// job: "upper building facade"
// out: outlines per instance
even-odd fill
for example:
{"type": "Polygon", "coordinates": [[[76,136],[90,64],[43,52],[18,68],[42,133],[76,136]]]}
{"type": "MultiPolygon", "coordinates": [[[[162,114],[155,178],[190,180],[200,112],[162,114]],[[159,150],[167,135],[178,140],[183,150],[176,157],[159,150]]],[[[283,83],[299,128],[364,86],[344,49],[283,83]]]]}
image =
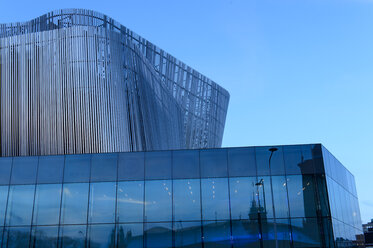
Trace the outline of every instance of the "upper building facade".
{"type": "Polygon", "coordinates": [[[229,96],[227,91],[206,77],[107,16],[93,11],[78,9],[68,9],[54,11],[24,23],[0,24],[0,147],[2,156],[67,154],[135,151],[189,148],[212,148],[221,146],[229,96]]]}

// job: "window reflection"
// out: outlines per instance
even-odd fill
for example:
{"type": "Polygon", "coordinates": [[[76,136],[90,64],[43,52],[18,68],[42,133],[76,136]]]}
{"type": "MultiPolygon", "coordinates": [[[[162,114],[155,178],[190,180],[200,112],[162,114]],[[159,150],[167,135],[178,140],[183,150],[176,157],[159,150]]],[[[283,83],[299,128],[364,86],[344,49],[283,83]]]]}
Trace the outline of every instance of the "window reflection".
{"type": "Polygon", "coordinates": [[[228,178],[215,178],[213,179],[202,179],[202,215],[204,220],[220,220],[229,219],[229,208],[228,185],[228,178]]]}
{"type": "Polygon", "coordinates": [[[320,232],[318,224],[316,218],[299,218],[295,219],[291,219],[292,230],[293,234],[293,241],[294,247],[320,247],[320,232]]]}
{"type": "Polygon", "coordinates": [[[43,156],[39,158],[38,174],[37,179],[38,184],[39,183],[62,183],[63,172],[64,166],[64,156],[43,156]]]}
{"type": "Polygon", "coordinates": [[[139,248],[143,247],[143,223],[139,224],[119,224],[117,227],[117,239],[118,247],[139,248]]]}
{"type": "Polygon", "coordinates": [[[118,155],[116,154],[94,154],[92,155],[91,176],[91,181],[115,181],[117,177],[117,159],[118,155]]]}
{"type": "Polygon", "coordinates": [[[233,247],[236,248],[244,248],[242,247],[249,248],[259,248],[260,246],[260,242],[259,237],[260,239],[259,230],[259,225],[258,220],[248,220],[244,221],[232,221],[232,229],[233,247]]]}
{"type": "Polygon", "coordinates": [[[107,224],[105,225],[89,225],[88,228],[88,247],[107,248],[114,248],[115,246],[115,225],[113,224],[107,224]]]}
{"type": "Polygon", "coordinates": [[[82,154],[78,155],[66,155],[65,158],[64,180],[66,182],[89,182],[90,173],[90,169],[91,155],[85,155],[82,154]]]}
{"type": "Polygon", "coordinates": [[[74,247],[79,248],[85,247],[86,231],[87,228],[86,225],[64,225],[60,227],[59,240],[59,247],[62,248],[70,248],[74,247]]]}
{"type": "Polygon", "coordinates": [[[172,223],[146,223],[144,227],[145,235],[145,244],[147,248],[171,248],[172,246],[172,223]]]}
{"type": "Polygon", "coordinates": [[[205,221],[203,222],[204,242],[204,247],[209,248],[217,248],[215,247],[224,248],[230,248],[231,239],[230,226],[229,221],[205,221]]]}
{"type": "Polygon", "coordinates": [[[31,223],[32,212],[33,204],[34,199],[35,185],[18,185],[16,186],[10,186],[9,193],[9,197],[7,206],[6,221],[6,225],[11,226],[26,225],[30,225],[31,223]]]}
{"type": "Polygon", "coordinates": [[[227,150],[225,149],[208,149],[200,151],[201,171],[201,177],[227,177],[227,150]]]}
{"type": "Polygon", "coordinates": [[[257,219],[258,212],[257,191],[257,186],[255,186],[256,182],[256,177],[249,177],[245,178],[241,177],[235,178],[229,178],[230,190],[231,214],[231,219],[257,219]]]}
{"type": "Polygon", "coordinates": [[[30,241],[30,227],[9,227],[5,229],[3,239],[3,247],[12,248],[25,247],[29,247],[30,241]]]}
{"type": "Polygon", "coordinates": [[[9,183],[10,179],[11,168],[12,162],[12,158],[9,158],[4,157],[0,158],[0,185],[5,185],[9,183]]]}
{"type": "Polygon", "coordinates": [[[8,197],[8,193],[9,187],[7,186],[0,186],[0,226],[3,226],[4,224],[5,214],[7,202],[8,197]]]}
{"type": "Polygon", "coordinates": [[[36,186],[35,203],[34,209],[33,224],[36,225],[43,225],[58,224],[59,222],[60,206],[62,186],[61,184],[42,184],[36,186]]]}
{"type": "Polygon", "coordinates": [[[179,151],[173,151],[172,157],[173,161],[173,178],[178,178],[182,179],[187,178],[199,178],[200,173],[199,160],[199,151],[197,150],[181,150],[179,151]]]}
{"type": "Polygon", "coordinates": [[[174,190],[174,197],[173,201],[174,205],[174,221],[201,220],[201,214],[200,209],[201,211],[200,200],[200,180],[196,179],[190,179],[188,180],[175,180],[173,184],[174,190]]]}
{"type": "Polygon", "coordinates": [[[165,180],[155,180],[153,181],[145,181],[145,220],[150,222],[153,221],[172,221],[172,185],[171,181],[165,180]]]}
{"type": "Polygon", "coordinates": [[[245,176],[256,176],[255,148],[233,148],[232,149],[228,149],[228,156],[229,166],[228,164],[229,171],[229,175],[232,176],[236,176],[240,177],[245,176]]]}
{"type": "Polygon", "coordinates": [[[118,159],[118,180],[143,180],[144,178],[144,153],[142,152],[133,152],[129,153],[120,153],[118,159]]]}
{"type": "Polygon", "coordinates": [[[36,181],[36,176],[38,160],[38,157],[14,157],[13,159],[13,163],[11,179],[11,184],[34,184],[36,181]]]}
{"type": "Polygon", "coordinates": [[[158,151],[156,152],[149,152],[145,153],[145,175],[146,179],[170,179],[171,177],[171,152],[169,151],[158,151]]]}
{"type": "Polygon", "coordinates": [[[175,247],[183,247],[198,248],[202,247],[201,232],[201,222],[184,222],[180,221],[178,222],[174,222],[175,243],[175,247]]]}
{"type": "Polygon", "coordinates": [[[34,226],[32,230],[31,243],[31,247],[36,248],[57,248],[58,232],[58,226],[34,226]]]}
{"type": "Polygon", "coordinates": [[[117,221],[120,222],[143,222],[144,196],[144,181],[130,181],[128,182],[118,182],[117,205],[117,216],[118,214],[117,221]]]}
{"type": "Polygon", "coordinates": [[[280,175],[285,174],[285,170],[284,163],[282,147],[256,147],[255,150],[256,157],[257,173],[258,176],[263,176],[272,174],[273,175],[280,175]],[[273,148],[278,150],[271,151],[270,149],[274,149],[273,148]]]}
{"type": "Polygon", "coordinates": [[[64,184],[63,189],[63,194],[61,210],[61,223],[66,224],[82,224],[87,222],[87,217],[88,197],[89,183],[73,183],[71,184],[64,184]]]}
{"type": "Polygon", "coordinates": [[[115,219],[115,212],[116,190],[116,182],[105,182],[103,183],[91,183],[90,188],[90,193],[89,216],[89,223],[114,223],[115,219]]]}

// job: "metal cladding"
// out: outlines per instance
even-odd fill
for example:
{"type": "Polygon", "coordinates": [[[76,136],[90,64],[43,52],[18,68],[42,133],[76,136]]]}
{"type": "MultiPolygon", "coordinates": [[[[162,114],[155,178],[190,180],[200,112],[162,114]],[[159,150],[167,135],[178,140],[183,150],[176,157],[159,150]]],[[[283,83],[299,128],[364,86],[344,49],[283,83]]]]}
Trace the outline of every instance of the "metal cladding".
{"type": "Polygon", "coordinates": [[[107,16],[89,10],[69,9],[51,12],[26,23],[0,24],[0,60],[1,156],[8,156],[90,153],[154,150],[189,148],[200,148],[221,147],[222,138],[229,98],[228,92],[212,81],[107,16]]]}

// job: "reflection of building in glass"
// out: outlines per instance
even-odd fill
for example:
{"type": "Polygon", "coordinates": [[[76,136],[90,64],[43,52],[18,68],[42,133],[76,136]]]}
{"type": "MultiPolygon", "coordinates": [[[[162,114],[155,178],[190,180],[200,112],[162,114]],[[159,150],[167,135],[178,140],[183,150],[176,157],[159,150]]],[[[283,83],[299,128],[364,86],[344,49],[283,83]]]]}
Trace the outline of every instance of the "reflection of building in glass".
{"type": "Polygon", "coordinates": [[[364,237],[365,241],[365,247],[373,247],[373,219],[369,222],[365,224],[363,224],[364,237]]]}

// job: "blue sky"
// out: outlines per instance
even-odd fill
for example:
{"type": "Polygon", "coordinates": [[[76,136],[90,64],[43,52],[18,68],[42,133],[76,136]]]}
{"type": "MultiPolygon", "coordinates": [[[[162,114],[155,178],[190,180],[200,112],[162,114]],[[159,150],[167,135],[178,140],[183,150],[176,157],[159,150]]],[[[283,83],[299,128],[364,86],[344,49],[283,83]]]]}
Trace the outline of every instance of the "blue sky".
{"type": "Polygon", "coordinates": [[[229,91],[231,96],[223,146],[267,145],[321,142],[355,175],[359,197],[363,223],[373,218],[373,109],[373,0],[158,0],[108,1],[84,0],[44,1],[40,0],[28,1],[10,1],[0,0],[0,23],[16,21],[25,21],[55,9],[64,8],[86,8],[105,13],[211,78],[229,91]]]}

